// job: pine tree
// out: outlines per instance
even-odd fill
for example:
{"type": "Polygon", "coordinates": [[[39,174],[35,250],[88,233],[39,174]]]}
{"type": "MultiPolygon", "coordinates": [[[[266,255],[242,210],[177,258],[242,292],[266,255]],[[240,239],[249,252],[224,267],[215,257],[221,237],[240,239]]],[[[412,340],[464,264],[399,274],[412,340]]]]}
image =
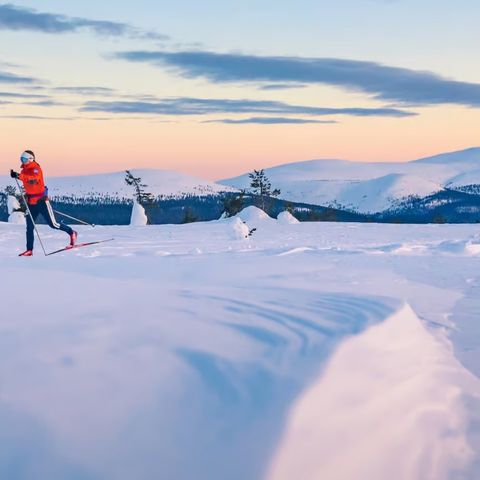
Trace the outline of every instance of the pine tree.
{"type": "Polygon", "coordinates": [[[190,207],[186,207],[184,217],[182,223],[186,224],[187,223],[192,223],[197,221],[197,218],[190,207]]]}
{"type": "Polygon", "coordinates": [[[244,190],[241,190],[239,194],[233,195],[229,195],[224,198],[223,204],[224,210],[226,217],[230,217],[234,216],[240,212],[244,207],[245,202],[244,198],[246,194],[244,190]]]}
{"type": "Polygon", "coordinates": [[[254,172],[249,174],[249,177],[251,181],[250,186],[254,194],[260,197],[261,201],[262,210],[266,211],[265,210],[266,204],[266,198],[270,197],[274,197],[278,196],[282,192],[278,189],[275,189],[272,191],[271,183],[267,177],[263,169],[259,170],[254,170],[254,172]]]}

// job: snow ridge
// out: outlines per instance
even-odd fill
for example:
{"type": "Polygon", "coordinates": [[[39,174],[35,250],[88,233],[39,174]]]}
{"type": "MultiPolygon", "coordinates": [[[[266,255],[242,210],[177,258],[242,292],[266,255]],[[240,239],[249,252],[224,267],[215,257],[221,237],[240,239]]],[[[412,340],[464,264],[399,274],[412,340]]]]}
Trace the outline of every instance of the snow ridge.
{"type": "Polygon", "coordinates": [[[343,342],[316,383],[296,402],[280,447],[272,464],[269,476],[270,480],[291,480],[301,470],[303,480],[330,478],[337,480],[367,479],[378,480],[389,478],[397,480],[449,480],[459,470],[466,468],[475,456],[472,448],[467,442],[465,395],[478,395],[478,381],[461,366],[448,349],[426,331],[410,306],[406,305],[383,323],[372,327],[362,334],[343,342]],[[361,433],[368,431],[368,441],[361,433]],[[332,414],[338,407],[341,415],[332,414]],[[384,420],[378,423],[379,411],[384,420]],[[397,424],[392,431],[392,424],[397,424]]]}

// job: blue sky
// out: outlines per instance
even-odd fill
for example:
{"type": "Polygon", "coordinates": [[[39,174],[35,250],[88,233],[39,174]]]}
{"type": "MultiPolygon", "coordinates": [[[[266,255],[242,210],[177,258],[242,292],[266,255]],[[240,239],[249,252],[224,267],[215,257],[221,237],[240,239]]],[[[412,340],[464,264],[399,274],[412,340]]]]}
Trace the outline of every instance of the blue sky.
{"type": "MultiPolygon", "coordinates": [[[[63,173],[64,143],[79,145],[78,158],[95,156],[95,161],[85,163],[84,170],[109,170],[114,162],[96,158],[119,158],[124,166],[176,167],[196,174],[215,175],[211,172],[222,169],[222,176],[247,168],[309,158],[336,157],[372,160],[397,160],[477,145],[476,125],[480,118],[480,69],[478,61],[480,2],[465,0],[460,2],[395,0],[282,1],[136,1],[68,2],[55,0],[33,1],[0,2],[0,125],[18,141],[25,136],[48,155],[56,171],[63,173]],[[143,165],[136,156],[161,136],[161,145],[143,165]],[[125,138],[126,130],[133,138],[116,154],[111,144],[125,138]],[[62,145],[54,147],[50,145],[55,132],[61,132],[62,145]],[[77,139],[75,127],[92,141],[77,139]]],[[[13,143],[3,147],[3,154],[12,155],[19,148],[13,143]]]]}

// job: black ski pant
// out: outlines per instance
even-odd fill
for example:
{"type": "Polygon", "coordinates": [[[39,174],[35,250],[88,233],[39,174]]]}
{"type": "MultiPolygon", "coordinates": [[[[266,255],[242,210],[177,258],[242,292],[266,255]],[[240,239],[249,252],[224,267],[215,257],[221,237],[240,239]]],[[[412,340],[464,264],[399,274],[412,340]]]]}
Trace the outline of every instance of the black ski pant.
{"type": "MultiPolygon", "coordinates": [[[[35,222],[39,215],[42,215],[45,220],[51,228],[63,231],[70,235],[74,232],[69,226],[62,223],[58,223],[54,215],[54,213],[49,200],[41,200],[37,203],[32,205],[28,204],[29,210],[35,222]]],[[[27,224],[26,235],[27,247],[26,245],[27,250],[33,250],[34,240],[34,225],[28,213],[26,218],[27,224]]]]}

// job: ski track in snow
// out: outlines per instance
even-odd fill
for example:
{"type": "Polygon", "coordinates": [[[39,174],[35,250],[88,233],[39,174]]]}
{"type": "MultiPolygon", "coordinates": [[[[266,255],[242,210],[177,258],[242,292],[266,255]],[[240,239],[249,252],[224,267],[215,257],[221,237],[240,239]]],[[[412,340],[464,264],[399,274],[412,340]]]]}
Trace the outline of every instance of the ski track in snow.
{"type": "MultiPolygon", "coordinates": [[[[477,237],[475,226],[337,224],[323,223],[283,224],[249,211],[242,218],[258,230],[246,240],[234,236],[235,223],[229,220],[177,226],[79,228],[81,242],[116,237],[114,242],[43,257],[38,242],[34,258],[16,258],[23,246],[25,227],[0,223],[0,263],[2,270],[0,344],[0,478],[17,479],[229,479],[292,478],[293,471],[302,479],[354,479],[351,469],[367,465],[364,478],[402,480],[478,478],[479,427],[474,415],[480,404],[480,340],[475,321],[480,310],[477,237]],[[342,457],[340,462],[328,455],[332,448],[342,457]],[[407,417],[409,428],[400,428],[407,417]]],[[[40,231],[49,251],[62,247],[65,236],[40,225],[40,231]]]]}

